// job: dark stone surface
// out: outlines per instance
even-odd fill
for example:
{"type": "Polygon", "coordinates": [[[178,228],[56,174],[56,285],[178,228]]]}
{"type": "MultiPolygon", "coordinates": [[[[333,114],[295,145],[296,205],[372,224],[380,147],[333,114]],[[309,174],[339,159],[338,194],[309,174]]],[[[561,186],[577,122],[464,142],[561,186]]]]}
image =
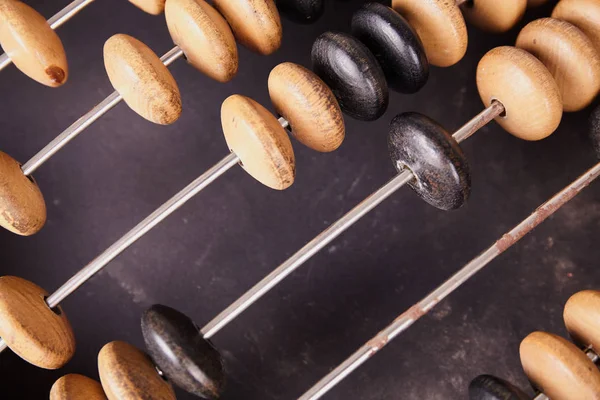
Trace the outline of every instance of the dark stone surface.
{"type": "Polygon", "coordinates": [[[480,375],[471,381],[469,388],[469,400],[531,400],[533,397],[526,395],[523,391],[506,381],[491,375],[480,375]]]}
{"type": "Polygon", "coordinates": [[[311,23],[316,22],[318,18],[320,18],[324,10],[324,0],[276,0],[277,7],[281,14],[292,21],[302,23],[311,23]]]}
{"type": "Polygon", "coordinates": [[[357,39],[347,34],[339,32],[326,32],[318,37],[313,44],[312,53],[312,63],[314,72],[330,87],[338,100],[343,112],[352,117],[360,120],[371,121],[380,118],[387,109],[389,101],[389,95],[388,88],[383,71],[375,58],[368,48],[357,39]]]}
{"type": "Polygon", "coordinates": [[[379,3],[370,2],[362,6],[353,16],[351,24],[352,34],[365,44],[376,57],[386,76],[389,87],[403,93],[416,93],[425,85],[429,76],[429,64],[422,44],[417,34],[406,20],[392,9],[379,3]]]}
{"type": "Polygon", "coordinates": [[[418,193],[420,197],[433,206],[443,210],[451,210],[459,208],[465,204],[471,194],[471,175],[469,165],[465,156],[459,145],[443,127],[427,116],[412,112],[397,115],[391,122],[388,140],[389,152],[394,166],[400,171],[407,166],[417,178],[410,183],[411,188],[418,193]]]}
{"type": "Polygon", "coordinates": [[[590,116],[590,121],[589,134],[592,145],[596,153],[597,158],[600,159],[600,106],[597,106],[590,116]]]}
{"type": "Polygon", "coordinates": [[[225,385],[225,375],[220,354],[209,341],[204,339],[198,328],[190,318],[175,309],[162,305],[154,305],[144,312],[141,322],[142,332],[147,349],[153,360],[163,372],[169,381],[188,392],[206,399],[219,399],[225,385]]]}

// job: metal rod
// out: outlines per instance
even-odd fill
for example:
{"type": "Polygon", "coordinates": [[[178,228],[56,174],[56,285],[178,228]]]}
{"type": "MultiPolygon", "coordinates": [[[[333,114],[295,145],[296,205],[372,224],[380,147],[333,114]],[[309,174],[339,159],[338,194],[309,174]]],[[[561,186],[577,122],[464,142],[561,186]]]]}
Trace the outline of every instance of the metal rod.
{"type": "Polygon", "coordinates": [[[513,245],[559,209],[584,189],[600,175],[600,162],[561,191],[541,206],[537,210],[507,233],[490,247],[470,262],[427,296],[403,313],[387,327],[368,342],[298,399],[303,400],[315,400],[320,398],[338,383],[384,347],[392,340],[427,313],[440,302],[493,260],[513,245]]]}

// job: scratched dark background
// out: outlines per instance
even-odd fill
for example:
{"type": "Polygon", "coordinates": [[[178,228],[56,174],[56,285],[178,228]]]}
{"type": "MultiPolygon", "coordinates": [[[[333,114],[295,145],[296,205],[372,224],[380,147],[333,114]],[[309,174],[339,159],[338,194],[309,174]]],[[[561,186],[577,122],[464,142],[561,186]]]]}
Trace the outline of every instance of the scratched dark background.
{"type": "MultiPolygon", "coordinates": [[[[213,338],[228,364],[229,383],[223,399],[294,399],[401,313],[596,161],[586,136],[589,109],[565,117],[558,132],[542,142],[530,143],[514,138],[493,123],[463,144],[473,170],[473,192],[469,204],[456,212],[442,212],[428,206],[406,188],[395,194],[213,338]]],[[[529,11],[525,20],[507,35],[489,35],[471,27],[468,55],[454,68],[432,68],[429,84],[415,96],[392,94],[388,112],[378,122],[364,123],[347,118],[347,140],[335,154],[317,154],[294,142],[297,160],[297,181],[287,192],[266,189],[239,168],[233,169],[153,230],[62,304],[78,337],[76,356],[59,371],[38,370],[9,352],[0,355],[0,397],[8,399],[46,399],[52,383],[64,374],[74,372],[97,378],[97,353],[105,343],[116,339],[143,346],[139,323],[143,310],[157,302],[180,309],[202,326],[299,248],[395,174],[386,149],[387,126],[395,114],[406,111],[421,111],[453,131],[482,109],[475,85],[476,63],[486,51],[500,44],[513,44],[520,27],[536,17],[549,16],[554,1],[548,6],[529,11]]],[[[231,83],[219,85],[180,60],[170,68],[181,89],[185,112],[177,123],[166,128],[148,123],[121,103],[35,173],[48,204],[48,223],[41,233],[28,239],[0,231],[0,274],[24,276],[51,291],[186,184],[227,154],[220,127],[220,102],[233,93],[245,94],[270,107],[266,84],[269,71],[280,62],[291,61],[309,66],[312,41],[325,30],[347,31],[351,14],[363,1],[329,1],[323,18],[309,27],[284,21],[284,45],[276,54],[263,58],[240,47],[240,73],[231,83]]],[[[494,373],[527,388],[518,355],[519,341],[535,329],[566,335],[561,316],[565,300],[579,289],[600,288],[599,257],[600,187],[599,183],[583,193],[532,234],[521,241],[337,387],[326,399],[465,399],[469,381],[480,373],[494,373]]],[[[102,45],[114,33],[130,33],[161,54],[172,47],[163,17],[148,16],[124,0],[99,0],[58,30],[69,56],[70,81],[61,89],[50,89],[33,82],[11,66],[0,74],[0,148],[23,162],[113,90],[103,68],[102,45]]],[[[29,0],[47,18],[67,4],[70,0],[29,0]]],[[[179,399],[193,398],[178,392],[179,399]]]]}

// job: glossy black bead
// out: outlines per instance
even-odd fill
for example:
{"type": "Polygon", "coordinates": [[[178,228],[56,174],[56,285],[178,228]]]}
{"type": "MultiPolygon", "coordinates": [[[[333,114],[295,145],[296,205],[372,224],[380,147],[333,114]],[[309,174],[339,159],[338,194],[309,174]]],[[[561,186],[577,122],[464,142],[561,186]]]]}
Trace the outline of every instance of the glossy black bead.
{"type": "Polygon", "coordinates": [[[312,52],[313,70],[332,90],[339,102],[342,110],[350,116],[360,120],[372,121],[380,117],[386,112],[389,100],[389,93],[384,74],[376,59],[366,46],[357,39],[347,34],[334,32],[326,32],[317,38],[313,45],[312,52]]]}
{"type": "Polygon", "coordinates": [[[408,22],[394,10],[379,3],[365,3],[353,16],[351,26],[353,35],[365,44],[376,57],[384,72],[390,87],[402,93],[414,93],[420,90],[427,82],[429,75],[429,65],[423,45],[417,34],[408,22]]]}
{"type": "Polygon", "coordinates": [[[480,375],[471,381],[469,388],[469,400],[529,400],[532,398],[526,394],[508,382],[496,377],[489,375],[480,375]]]}
{"type": "Polygon", "coordinates": [[[279,12],[287,18],[295,22],[302,23],[310,23],[314,22],[320,18],[324,10],[324,0],[277,0],[276,3],[279,12]]]}
{"type": "Polygon", "coordinates": [[[405,113],[396,116],[391,122],[388,143],[391,159],[399,172],[404,167],[409,168],[417,178],[409,184],[422,198],[430,204],[440,209],[445,210],[457,209],[463,205],[469,197],[471,189],[471,179],[469,165],[459,145],[445,129],[428,117],[417,113],[405,113]]]}
{"type": "Polygon", "coordinates": [[[156,364],[162,371],[169,381],[190,393],[208,399],[218,399],[225,385],[225,376],[221,356],[208,340],[204,339],[198,328],[190,318],[176,310],[162,305],[154,305],[143,313],[141,325],[143,336],[149,353],[156,364]]]}
{"type": "Polygon", "coordinates": [[[590,133],[589,133],[592,144],[596,154],[596,158],[600,159],[600,105],[592,113],[590,119],[590,133]]]}

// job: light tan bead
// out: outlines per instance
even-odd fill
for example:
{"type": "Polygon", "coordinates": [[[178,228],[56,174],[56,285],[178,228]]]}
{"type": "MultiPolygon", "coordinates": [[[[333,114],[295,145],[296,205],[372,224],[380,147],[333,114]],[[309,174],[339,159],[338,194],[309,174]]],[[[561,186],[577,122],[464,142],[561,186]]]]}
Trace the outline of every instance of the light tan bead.
{"type": "Polygon", "coordinates": [[[179,118],[182,109],[180,93],[177,84],[168,69],[160,60],[153,51],[140,41],[130,36],[123,34],[116,34],[107,40],[104,46],[104,59],[106,71],[113,86],[121,95],[130,108],[143,117],[152,122],[164,125],[171,124],[179,118]]]}
{"type": "Polygon", "coordinates": [[[418,34],[424,46],[429,62],[433,65],[440,67],[447,67],[455,64],[461,60],[466,52],[468,41],[466,25],[460,10],[454,0],[392,0],[392,7],[406,19],[418,34]]]}
{"type": "Polygon", "coordinates": [[[50,369],[56,369],[65,365],[72,357],[75,351],[75,339],[70,325],[60,307],[56,307],[57,313],[50,309],[45,302],[45,298],[48,294],[46,291],[29,281],[13,276],[0,277],[0,336],[12,351],[27,361],[41,368],[50,369]]]}
{"type": "Polygon", "coordinates": [[[75,374],[68,374],[58,379],[51,388],[50,395],[50,400],[105,400],[107,399],[100,383],[83,375],[75,374]]]}
{"type": "Polygon", "coordinates": [[[506,32],[516,25],[522,19],[527,7],[527,0],[474,0],[471,2],[467,3],[461,7],[466,20],[472,24],[483,30],[496,33],[506,32]]]}
{"type": "Polygon", "coordinates": [[[222,104],[221,113],[221,118],[224,135],[229,149],[240,158],[243,168],[258,181],[271,188],[278,190],[286,189],[293,184],[295,177],[295,159],[293,149],[289,137],[276,118],[260,104],[250,98],[239,95],[232,95],[222,104]]]}
{"type": "Polygon", "coordinates": [[[226,19],[229,23],[235,36],[240,43],[259,54],[268,55],[278,50],[281,45],[282,37],[282,27],[279,14],[273,0],[214,0],[213,3],[215,7],[226,19]]]}
{"type": "Polygon", "coordinates": [[[495,119],[503,128],[515,136],[525,140],[540,140],[552,134],[558,126],[562,118],[562,103],[560,93],[557,85],[548,69],[536,58],[524,50],[507,46],[496,48],[488,52],[481,60],[477,69],[477,84],[480,96],[487,108],[493,100],[499,100],[504,106],[506,111],[505,116],[495,119]]]}
{"type": "Polygon", "coordinates": [[[552,18],[554,18],[566,21],[574,25],[584,32],[592,41],[600,52],[600,0],[561,0],[556,6],[552,14],[552,18]]]}
{"type": "Polygon", "coordinates": [[[597,354],[600,352],[600,291],[586,290],[577,293],[570,298],[566,303],[563,315],[565,324],[567,329],[571,335],[576,341],[584,346],[591,346],[597,354]]]}
{"type": "Polygon", "coordinates": [[[18,162],[8,155],[0,151],[0,226],[14,233],[25,236],[29,236],[39,232],[46,222],[46,205],[42,194],[39,188],[33,179],[24,175],[18,162]]]}
{"type": "Polygon", "coordinates": [[[232,79],[238,71],[238,55],[236,42],[229,26],[223,17],[211,6],[203,0],[169,0],[166,5],[165,14],[169,31],[174,41],[184,52],[189,62],[200,71],[217,81],[226,82],[232,79]]]}
{"type": "Polygon", "coordinates": [[[40,83],[52,87],[58,87],[65,83],[68,77],[68,67],[65,51],[61,41],[57,35],[50,27],[43,16],[26,4],[16,0],[0,0],[0,44],[17,68],[30,77],[40,83]]]}
{"type": "Polygon", "coordinates": [[[593,400],[600,399],[600,372],[586,355],[572,343],[561,337],[552,334],[541,332],[534,332],[525,338],[520,345],[520,356],[524,371],[533,384],[547,396],[553,400],[567,400],[580,399],[593,400]]]}
{"type": "Polygon", "coordinates": [[[171,385],[164,380],[158,373],[151,359],[144,353],[135,347],[127,343],[119,341],[114,341],[104,346],[101,350],[98,357],[98,368],[103,389],[110,400],[175,400],[175,395],[171,385]]]}
{"type": "Polygon", "coordinates": [[[158,15],[163,12],[165,8],[165,4],[166,0],[129,0],[132,4],[144,11],[150,14],[154,15],[158,15]]]}
{"type": "Polygon", "coordinates": [[[287,62],[278,65],[271,71],[268,81],[269,94],[277,112],[285,118],[290,124],[292,133],[297,140],[312,149],[322,152],[330,152],[336,150],[343,142],[345,135],[345,127],[342,113],[337,100],[328,86],[313,72],[297,64],[287,62]]]}

